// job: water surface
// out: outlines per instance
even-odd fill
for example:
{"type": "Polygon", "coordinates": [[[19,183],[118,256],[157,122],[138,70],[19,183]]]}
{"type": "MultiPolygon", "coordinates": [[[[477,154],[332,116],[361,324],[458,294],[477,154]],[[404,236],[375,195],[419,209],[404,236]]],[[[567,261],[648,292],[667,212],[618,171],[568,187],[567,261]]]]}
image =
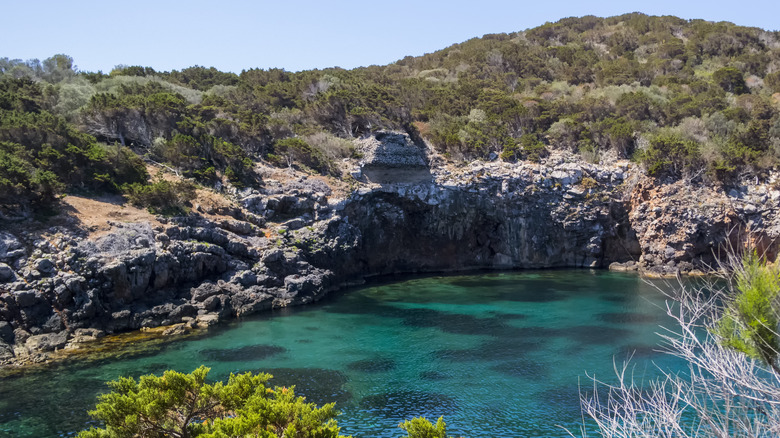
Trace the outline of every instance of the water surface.
{"type": "Polygon", "coordinates": [[[580,385],[586,390],[592,386],[585,373],[613,381],[613,359],[620,362],[632,353],[636,361],[635,375],[650,378],[656,375],[654,363],[668,368],[678,365],[671,357],[654,351],[660,324],[670,324],[663,311],[663,296],[634,275],[584,271],[530,271],[477,275],[418,278],[387,284],[378,284],[345,291],[312,306],[275,311],[217,328],[198,339],[173,343],[149,353],[127,358],[61,366],[44,372],[0,380],[0,437],[69,437],[90,424],[86,411],[94,406],[96,394],[107,390],[103,382],[122,376],[137,376],[172,369],[188,372],[202,364],[210,366],[212,379],[226,379],[230,372],[262,371],[274,374],[276,385],[296,385],[296,392],[319,404],[334,401],[343,413],[338,420],[343,433],[359,437],[401,437],[398,422],[417,416],[445,417],[450,434],[471,437],[568,437],[562,426],[577,431],[581,422],[578,394],[580,385]]]}

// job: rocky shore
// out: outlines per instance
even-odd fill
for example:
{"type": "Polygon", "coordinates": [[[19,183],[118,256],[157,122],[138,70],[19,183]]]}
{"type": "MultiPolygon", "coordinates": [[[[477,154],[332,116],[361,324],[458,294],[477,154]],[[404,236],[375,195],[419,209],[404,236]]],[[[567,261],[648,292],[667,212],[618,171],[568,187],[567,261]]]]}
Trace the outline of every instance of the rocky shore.
{"type": "Polygon", "coordinates": [[[272,308],[309,303],[334,290],[375,275],[479,269],[551,268],[557,267],[635,270],[648,275],[667,275],[703,272],[715,263],[718,250],[748,229],[760,249],[776,255],[776,239],[780,233],[780,191],[772,178],[728,190],[683,182],[654,181],[627,161],[604,165],[586,164],[573,155],[555,155],[540,163],[479,162],[461,166],[446,165],[401,133],[383,133],[361,141],[364,159],[351,172],[356,181],[344,196],[338,196],[321,180],[291,171],[288,181],[266,181],[263,189],[232,193],[235,207],[211,209],[196,206],[190,215],[145,222],[111,223],[111,231],[95,238],[79,227],[57,226],[34,232],[0,231],[0,365],[11,366],[48,361],[54,351],[80,347],[105,335],[155,327],[167,327],[163,334],[176,334],[272,308]]]}

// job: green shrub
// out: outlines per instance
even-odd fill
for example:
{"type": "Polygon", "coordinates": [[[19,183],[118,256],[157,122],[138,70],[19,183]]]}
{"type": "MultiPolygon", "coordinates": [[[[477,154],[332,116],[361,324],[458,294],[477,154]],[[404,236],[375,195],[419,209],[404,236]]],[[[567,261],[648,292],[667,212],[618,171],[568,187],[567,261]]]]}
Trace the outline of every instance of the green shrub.
{"type": "Polygon", "coordinates": [[[398,426],[408,434],[402,438],[449,438],[446,433],[446,425],[441,416],[438,420],[435,425],[425,418],[421,417],[403,422],[398,426]]]}
{"type": "Polygon", "coordinates": [[[639,154],[639,161],[643,163],[651,176],[671,175],[678,176],[689,174],[700,166],[700,157],[698,144],[694,141],[684,139],[675,133],[662,133],[653,137],[650,141],[649,147],[639,154]]]}
{"type": "Polygon", "coordinates": [[[124,185],[123,190],[130,203],[137,206],[148,208],[152,213],[159,214],[172,215],[185,213],[187,210],[186,206],[196,196],[196,188],[194,184],[188,181],[176,181],[174,182],[163,179],[162,175],[158,174],[156,180],[150,184],[133,183],[124,185]]]}
{"type": "Polygon", "coordinates": [[[168,370],[162,376],[144,375],[137,380],[125,377],[107,383],[112,391],[99,397],[99,402],[90,415],[103,423],[103,428],[91,428],[78,434],[78,438],[126,438],[191,437],[210,438],[247,437],[346,438],[340,434],[335,418],[338,414],[333,403],[318,407],[301,397],[296,397],[292,388],[278,387],[272,389],[266,386],[272,376],[268,374],[231,374],[227,382],[205,383],[210,369],[202,366],[188,374],[168,370]]]}
{"type": "Polygon", "coordinates": [[[749,91],[745,82],[742,72],[733,67],[723,67],[713,73],[712,80],[726,91],[736,94],[741,94],[748,93],[749,91]]]}
{"type": "Polygon", "coordinates": [[[298,138],[286,138],[276,142],[273,147],[273,152],[267,155],[266,159],[275,165],[282,167],[289,166],[296,164],[302,165],[323,174],[336,173],[337,169],[334,163],[330,160],[320,151],[312,147],[302,139],[298,138]]]}

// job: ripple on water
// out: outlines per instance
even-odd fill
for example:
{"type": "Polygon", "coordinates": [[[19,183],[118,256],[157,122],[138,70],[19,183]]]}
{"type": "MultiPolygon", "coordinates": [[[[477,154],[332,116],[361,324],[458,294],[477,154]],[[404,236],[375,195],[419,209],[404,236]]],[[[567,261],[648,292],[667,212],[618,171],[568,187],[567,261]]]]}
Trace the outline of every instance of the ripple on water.
{"type": "Polygon", "coordinates": [[[658,346],[641,345],[630,345],[619,348],[615,356],[616,359],[625,359],[629,358],[640,359],[645,359],[653,357],[663,353],[660,351],[658,346]]]}
{"type": "Polygon", "coordinates": [[[429,381],[440,381],[449,379],[451,377],[447,374],[442,372],[436,371],[424,371],[419,374],[421,379],[429,381]]]}
{"type": "Polygon", "coordinates": [[[204,349],[199,352],[202,357],[206,360],[219,362],[248,361],[253,361],[262,360],[286,352],[286,348],[280,346],[260,344],[228,349],[204,349]]]}
{"type": "Polygon", "coordinates": [[[378,358],[373,358],[355,361],[346,365],[349,370],[369,373],[383,373],[391,371],[396,368],[396,361],[390,358],[376,357],[378,358]]]}
{"type": "Polygon", "coordinates": [[[549,373],[549,368],[532,360],[519,358],[492,366],[491,369],[502,374],[512,377],[517,377],[527,379],[544,379],[549,373]]]}
{"type": "Polygon", "coordinates": [[[352,395],[344,386],[348,380],[344,374],[336,370],[317,368],[272,368],[257,371],[264,372],[274,375],[269,385],[276,386],[295,386],[295,393],[306,397],[307,401],[319,405],[334,402],[340,405],[346,403],[352,399],[352,395]]]}
{"type": "Polygon", "coordinates": [[[629,338],[632,332],[626,329],[597,325],[574,326],[564,331],[565,335],[575,342],[593,345],[604,345],[613,344],[611,345],[621,344],[623,340],[629,338]]]}
{"type": "Polygon", "coordinates": [[[439,393],[410,390],[388,392],[366,396],[360,402],[360,408],[379,416],[401,420],[416,417],[438,418],[440,416],[452,415],[457,410],[457,401],[453,398],[439,393]]]}
{"type": "Polygon", "coordinates": [[[613,313],[602,313],[597,316],[599,320],[610,323],[617,323],[621,324],[628,323],[654,323],[660,321],[655,315],[633,312],[615,312],[613,313]]]}
{"type": "Polygon", "coordinates": [[[472,315],[445,312],[429,309],[410,309],[403,313],[403,324],[407,326],[416,327],[435,327],[446,333],[476,335],[493,335],[509,328],[504,322],[496,318],[478,318],[472,315]]]}

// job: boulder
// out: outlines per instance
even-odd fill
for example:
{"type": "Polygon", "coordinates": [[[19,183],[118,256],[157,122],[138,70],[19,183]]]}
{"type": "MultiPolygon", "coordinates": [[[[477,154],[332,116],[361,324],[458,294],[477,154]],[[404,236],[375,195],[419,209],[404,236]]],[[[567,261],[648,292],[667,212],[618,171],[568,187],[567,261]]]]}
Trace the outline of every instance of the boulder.
{"type": "Polygon", "coordinates": [[[21,242],[13,235],[7,232],[0,232],[0,260],[12,260],[19,256],[24,254],[21,242]]]}
{"type": "Polygon", "coordinates": [[[42,258],[35,261],[34,265],[35,269],[44,274],[49,274],[56,268],[52,260],[48,258],[42,258]]]}
{"type": "Polygon", "coordinates": [[[15,281],[16,277],[15,273],[11,267],[4,263],[0,263],[0,283],[12,282],[15,281]]]}
{"type": "Polygon", "coordinates": [[[65,331],[57,333],[50,333],[31,336],[26,340],[25,345],[27,348],[33,351],[51,351],[59,349],[65,346],[69,335],[65,331]]]}
{"type": "Polygon", "coordinates": [[[8,343],[12,343],[14,340],[14,332],[13,328],[9,322],[5,321],[0,321],[0,341],[8,343]]]}

